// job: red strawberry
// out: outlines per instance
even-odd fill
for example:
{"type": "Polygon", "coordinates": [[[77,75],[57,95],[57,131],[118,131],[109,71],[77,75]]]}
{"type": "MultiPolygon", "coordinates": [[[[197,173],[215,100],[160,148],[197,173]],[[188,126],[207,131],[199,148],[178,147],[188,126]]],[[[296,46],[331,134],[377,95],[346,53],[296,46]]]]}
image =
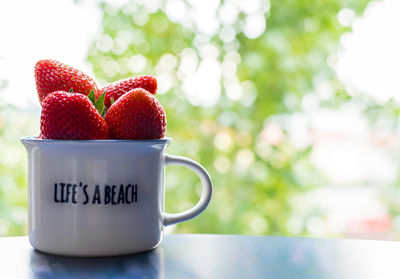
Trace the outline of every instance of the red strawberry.
{"type": "Polygon", "coordinates": [[[110,107],[106,115],[105,119],[110,130],[110,136],[114,139],[129,139],[133,140],[150,139],[159,139],[164,137],[166,132],[166,116],[163,108],[157,99],[147,91],[141,88],[136,88],[123,95],[110,107]]]}
{"type": "Polygon", "coordinates": [[[123,95],[133,89],[138,88],[142,88],[154,95],[156,94],[157,86],[157,81],[155,77],[148,75],[143,75],[145,76],[140,76],[119,81],[112,83],[104,87],[100,91],[101,93],[106,92],[105,99],[105,106],[110,108],[111,104],[111,97],[115,101],[123,95]]]}
{"type": "Polygon", "coordinates": [[[35,72],[36,87],[40,103],[44,100],[46,96],[52,92],[61,90],[62,91],[68,91],[72,88],[73,92],[78,92],[87,96],[93,88],[96,97],[97,99],[101,95],[94,80],[79,70],[57,61],[48,59],[46,60],[41,60],[36,63],[34,72],[35,72]]]}
{"type": "Polygon", "coordinates": [[[108,139],[109,131],[106,122],[98,112],[87,96],[77,93],[70,93],[63,91],[57,91],[48,95],[42,102],[41,125],[41,138],[46,139],[80,140],[108,139]]]}

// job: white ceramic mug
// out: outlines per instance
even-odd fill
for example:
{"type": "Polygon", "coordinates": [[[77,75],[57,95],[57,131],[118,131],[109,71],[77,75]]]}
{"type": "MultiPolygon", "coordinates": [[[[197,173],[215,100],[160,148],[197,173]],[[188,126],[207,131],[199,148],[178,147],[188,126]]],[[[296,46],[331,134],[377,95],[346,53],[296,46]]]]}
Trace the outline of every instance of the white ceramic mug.
{"type": "Polygon", "coordinates": [[[164,226],[188,220],[200,214],[207,206],[211,198],[212,188],[211,180],[207,172],[201,165],[187,158],[167,155],[164,151],[170,139],[134,141],[130,140],[91,140],[87,141],[45,140],[27,137],[20,140],[28,152],[28,203],[29,209],[28,222],[29,240],[33,247],[40,251],[67,256],[108,256],[129,254],[149,250],[158,246],[162,239],[164,226]],[[192,209],[176,214],[164,213],[164,166],[170,164],[181,165],[192,169],[202,180],[202,194],[199,202],[192,209]]]}

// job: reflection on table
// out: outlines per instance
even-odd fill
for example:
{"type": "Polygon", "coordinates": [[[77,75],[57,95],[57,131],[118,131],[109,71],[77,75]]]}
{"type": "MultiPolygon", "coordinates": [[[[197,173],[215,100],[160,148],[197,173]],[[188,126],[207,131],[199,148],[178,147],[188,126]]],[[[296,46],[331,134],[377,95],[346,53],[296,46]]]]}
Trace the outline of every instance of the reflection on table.
{"type": "Polygon", "coordinates": [[[76,258],[51,255],[33,250],[25,237],[0,238],[0,278],[29,278],[33,279],[62,278],[160,278],[266,278],[343,279],[383,279],[400,278],[400,268],[398,262],[400,255],[400,243],[394,242],[359,240],[316,239],[281,237],[243,236],[224,235],[166,235],[160,247],[148,252],[128,256],[96,258],[76,258]]]}

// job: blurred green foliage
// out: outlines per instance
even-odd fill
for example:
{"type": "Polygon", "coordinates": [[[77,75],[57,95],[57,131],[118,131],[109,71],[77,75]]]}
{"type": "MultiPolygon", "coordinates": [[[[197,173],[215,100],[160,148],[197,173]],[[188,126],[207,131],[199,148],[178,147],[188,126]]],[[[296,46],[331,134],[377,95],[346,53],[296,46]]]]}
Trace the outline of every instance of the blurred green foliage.
{"type": "MultiPolygon", "coordinates": [[[[214,195],[209,208],[194,221],[179,224],[177,230],[181,232],[267,234],[288,234],[287,221],[292,212],[291,197],[319,185],[319,176],[314,174],[308,156],[313,146],[296,147],[284,138],[287,131],[276,131],[277,142],[265,140],[269,119],[277,114],[294,113],[301,110],[302,95],[313,92],[316,80],[326,80],[337,84],[334,71],[327,65],[328,55],[338,50],[339,36],[347,30],[337,21],[337,13],[344,8],[351,8],[357,13],[362,12],[368,1],[276,1],[271,3],[263,1],[260,9],[266,21],[266,31],[257,38],[248,38],[244,29],[248,15],[238,8],[232,24],[223,23],[221,13],[230,1],[221,2],[217,10],[220,20],[214,33],[203,33],[195,21],[188,19],[171,21],[165,12],[165,2],[161,10],[152,11],[146,6],[131,2],[118,8],[103,4],[103,31],[89,51],[89,59],[97,79],[105,83],[140,74],[150,74],[168,79],[159,79],[159,85],[165,82],[173,85],[157,95],[166,110],[168,123],[167,135],[175,140],[168,149],[170,153],[191,157],[205,166],[209,171],[214,183],[214,195]],[[216,59],[222,72],[220,84],[222,93],[216,103],[210,106],[193,105],[185,83],[189,76],[182,70],[188,56],[193,59],[198,71],[204,59],[216,59]],[[233,39],[226,39],[226,29],[235,31],[233,39]],[[233,91],[239,85],[239,92],[233,91]]],[[[177,168],[168,168],[166,172],[166,210],[173,212],[181,211],[193,205],[198,199],[199,181],[191,172],[177,168]]],[[[347,97],[338,83],[334,100],[330,104],[345,102],[347,97]]],[[[190,3],[184,2],[188,12],[193,11],[190,3]]]]}
{"type": "Polygon", "coordinates": [[[2,106],[0,109],[0,136],[1,140],[0,153],[0,236],[9,235],[27,235],[27,179],[26,175],[27,165],[26,153],[23,147],[19,142],[19,138],[23,136],[34,135],[38,135],[38,127],[39,111],[35,110],[19,109],[13,106],[2,106]]]}
{"type": "MultiPolygon", "coordinates": [[[[309,144],[299,147],[288,140],[286,127],[275,128],[271,123],[276,114],[293,114],[302,110],[302,96],[309,93],[314,94],[316,83],[326,81],[332,84],[335,93],[326,105],[333,106],[346,102],[349,98],[327,62],[329,55],[338,51],[340,35],[349,30],[338,23],[337,14],[342,8],[352,8],[358,16],[366,8],[367,0],[283,1],[263,1],[259,12],[266,20],[266,31],[252,39],[252,32],[244,32],[249,15],[237,7],[230,24],[223,20],[223,10],[230,1],[217,2],[218,23],[215,32],[203,32],[189,15],[183,22],[177,19],[171,20],[166,13],[168,1],[163,2],[157,9],[132,1],[121,7],[103,4],[102,34],[94,41],[88,52],[88,58],[96,78],[103,85],[120,79],[143,74],[152,74],[158,78],[160,90],[157,96],[166,111],[168,124],[167,136],[173,139],[167,152],[171,154],[186,156],[198,161],[210,172],[214,186],[213,198],[208,209],[193,221],[177,224],[176,231],[196,233],[229,233],[286,235],[294,233],[288,230],[288,219],[294,211],[292,200],[296,195],[321,185],[322,178],[315,172],[308,156],[313,147],[309,144]],[[217,66],[216,73],[221,95],[212,103],[202,105],[188,93],[188,78],[210,59],[217,66]]],[[[0,185],[0,235],[17,235],[26,234],[26,156],[22,146],[15,147],[19,136],[38,134],[38,111],[19,111],[15,108],[1,106],[0,115],[1,140],[0,185]]],[[[201,187],[199,179],[190,171],[179,167],[168,167],[166,171],[166,211],[177,212],[190,208],[198,201],[201,187]]],[[[188,1],[181,1],[189,11],[195,10],[188,1]]],[[[303,225],[297,235],[308,235],[303,225]]],[[[212,82],[204,80],[205,85],[212,82]]]]}

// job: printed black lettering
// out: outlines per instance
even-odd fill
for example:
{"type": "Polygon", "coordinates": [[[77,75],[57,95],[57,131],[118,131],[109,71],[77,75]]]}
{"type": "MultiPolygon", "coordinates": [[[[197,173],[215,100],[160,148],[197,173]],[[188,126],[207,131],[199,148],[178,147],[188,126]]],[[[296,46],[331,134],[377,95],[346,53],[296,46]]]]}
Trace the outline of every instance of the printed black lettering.
{"type": "Polygon", "coordinates": [[[60,202],[64,203],[65,202],[64,197],[64,191],[65,183],[60,183],[61,189],[61,198],[60,202]]]}
{"type": "Polygon", "coordinates": [[[81,182],[75,184],[73,183],[54,183],[53,201],[56,203],[68,203],[75,204],[82,203],[84,206],[90,202],[93,204],[109,204],[116,205],[137,203],[138,199],[138,185],[134,184],[106,185],[105,184],[102,190],[103,185],[93,185],[93,188],[88,189],[88,185],[81,182]]]}
{"type": "Polygon", "coordinates": [[[137,190],[137,184],[133,184],[135,185],[132,185],[132,199],[131,197],[132,202],[137,202],[137,193],[138,195],[137,190]]]}
{"type": "Polygon", "coordinates": [[[72,184],[67,184],[66,187],[66,200],[67,204],[69,202],[69,198],[71,194],[71,190],[72,184]]]}
{"type": "Polygon", "coordinates": [[[93,197],[92,204],[99,203],[97,204],[101,204],[101,199],[99,185],[97,185],[96,184],[94,193],[93,197]]]}
{"type": "MultiPolygon", "coordinates": [[[[83,191],[85,196],[85,200],[84,200],[83,204],[87,204],[89,201],[89,197],[87,191],[87,189],[88,185],[84,185],[83,187],[83,191]]],[[[80,183],[80,187],[81,185],[83,183],[80,183]]]]}
{"type": "Polygon", "coordinates": [[[129,188],[133,187],[130,185],[132,184],[128,184],[125,189],[125,200],[126,204],[130,204],[131,203],[128,198],[128,194],[129,188]]]}
{"type": "Polygon", "coordinates": [[[105,185],[104,190],[104,204],[109,204],[111,200],[111,187],[109,185],[105,185]]]}
{"type": "Polygon", "coordinates": [[[78,185],[77,184],[73,184],[72,187],[72,203],[75,204],[77,203],[77,200],[76,199],[78,191],[77,190],[78,185]]]}
{"type": "Polygon", "coordinates": [[[114,198],[116,194],[115,190],[117,186],[113,185],[112,185],[111,189],[112,187],[111,193],[112,193],[111,197],[111,201],[114,206],[116,203],[114,200],[114,198]]]}
{"type": "Polygon", "coordinates": [[[118,198],[118,202],[116,203],[120,204],[124,204],[125,203],[124,190],[124,185],[121,184],[119,190],[118,198]]]}
{"type": "Polygon", "coordinates": [[[55,183],[54,188],[54,202],[59,203],[60,202],[57,198],[57,191],[58,185],[59,184],[55,183]]]}

